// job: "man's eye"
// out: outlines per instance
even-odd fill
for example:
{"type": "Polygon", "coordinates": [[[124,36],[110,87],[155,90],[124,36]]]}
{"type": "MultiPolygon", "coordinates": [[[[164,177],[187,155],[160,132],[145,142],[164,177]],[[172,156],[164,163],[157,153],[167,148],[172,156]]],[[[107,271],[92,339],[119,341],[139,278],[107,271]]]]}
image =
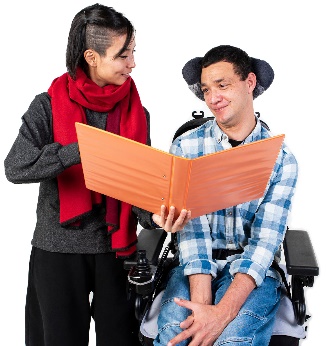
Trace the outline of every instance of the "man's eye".
{"type": "Polygon", "coordinates": [[[219,87],[221,89],[226,89],[228,86],[228,84],[220,84],[219,87]]]}
{"type": "Polygon", "coordinates": [[[208,91],[208,89],[204,88],[206,89],[202,89],[203,94],[204,93],[207,93],[208,91]]]}

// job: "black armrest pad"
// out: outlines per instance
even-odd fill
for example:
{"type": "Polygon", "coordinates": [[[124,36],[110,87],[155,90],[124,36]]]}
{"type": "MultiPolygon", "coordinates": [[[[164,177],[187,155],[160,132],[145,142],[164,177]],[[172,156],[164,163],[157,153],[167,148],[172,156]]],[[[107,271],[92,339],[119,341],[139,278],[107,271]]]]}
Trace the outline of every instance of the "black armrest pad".
{"type": "Polygon", "coordinates": [[[306,231],[298,230],[287,230],[283,244],[284,248],[285,257],[287,272],[290,275],[315,276],[319,275],[319,270],[309,235],[306,231]]]}
{"type": "MultiPolygon", "coordinates": [[[[149,264],[157,265],[158,259],[164,244],[165,240],[167,236],[167,232],[160,228],[158,229],[142,229],[138,235],[137,250],[146,250],[146,256],[149,261],[149,264]]],[[[124,260],[124,268],[128,270],[133,266],[136,265],[136,260],[137,254],[131,258],[124,260]]]]}

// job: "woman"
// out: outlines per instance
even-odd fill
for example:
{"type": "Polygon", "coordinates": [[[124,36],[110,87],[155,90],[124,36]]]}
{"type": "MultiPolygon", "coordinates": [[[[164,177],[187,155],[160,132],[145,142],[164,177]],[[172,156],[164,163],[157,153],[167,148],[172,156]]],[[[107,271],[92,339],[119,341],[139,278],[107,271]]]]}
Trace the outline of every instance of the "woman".
{"type": "Polygon", "coordinates": [[[168,221],[164,220],[164,208],[161,215],[153,215],[124,203],[92,192],[85,188],[75,128],[76,120],[150,145],[149,128],[149,114],[142,104],[135,85],[130,75],[134,65],[135,30],[129,20],[112,8],[96,4],[79,11],[73,19],[68,39],[66,62],[68,72],[53,81],[48,91],[36,96],[25,114],[18,136],[5,161],[6,177],[13,183],[40,183],[36,227],[33,235],[26,306],[26,346],[57,346],[88,345],[90,318],[94,318],[98,346],[119,345],[125,346],[138,344],[138,329],[131,304],[125,297],[126,274],[123,268],[123,258],[135,252],[137,220],[144,227],[154,227],[153,221],[169,230],[179,229],[183,221],[174,227],[171,213],[168,221]],[[94,292],[91,307],[89,301],[90,292],[94,292]]]}

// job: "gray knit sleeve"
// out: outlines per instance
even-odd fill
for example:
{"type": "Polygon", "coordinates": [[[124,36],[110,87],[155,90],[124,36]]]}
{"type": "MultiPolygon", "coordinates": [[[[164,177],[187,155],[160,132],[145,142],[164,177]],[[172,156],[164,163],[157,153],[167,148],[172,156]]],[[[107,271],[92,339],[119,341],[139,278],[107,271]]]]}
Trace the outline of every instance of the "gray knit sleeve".
{"type": "Polygon", "coordinates": [[[80,158],[77,143],[75,143],[65,146],[53,142],[52,125],[52,118],[50,98],[46,92],[36,96],[29,108],[22,118],[22,123],[18,135],[5,160],[5,173],[8,180],[14,183],[28,183],[39,182],[56,177],[59,174],[72,165],[80,162],[80,158]]]}
{"type": "Polygon", "coordinates": [[[138,207],[133,206],[132,210],[133,212],[136,216],[138,220],[138,222],[143,228],[148,229],[154,229],[159,227],[152,221],[152,217],[153,213],[150,212],[142,209],[138,207]]]}

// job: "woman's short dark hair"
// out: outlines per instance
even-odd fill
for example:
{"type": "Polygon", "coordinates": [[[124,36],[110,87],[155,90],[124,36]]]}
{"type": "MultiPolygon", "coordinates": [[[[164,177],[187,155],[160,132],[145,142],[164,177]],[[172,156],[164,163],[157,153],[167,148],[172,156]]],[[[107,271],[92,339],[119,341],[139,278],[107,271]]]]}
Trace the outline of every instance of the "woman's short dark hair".
{"type": "Polygon", "coordinates": [[[215,47],[208,51],[205,55],[202,60],[202,69],[220,61],[228,62],[233,64],[234,70],[236,74],[240,76],[240,79],[244,81],[252,70],[251,67],[251,59],[246,52],[239,48],[228,45],[222,45],[215,47]]]}
{"type": "Polygon", "coordinates": [[[75,78],[77,67],[81,67],[87,74],[87,64],[84,58],[84,52],[88,49],[92,49],[102,56],[106,55],[106,50],[111,46],[113,36],[120,35],[127,35],[125,43],[116,56],[121,55],[128,47],[134,35],[134,28],[130,21],[121,13],[118,12],[111,7],[109,7],[99,4],[94,4],[83,9],[75,15],[70,28],[66,53],[66,65],[68,72],[72,78],[75,78]]]}

